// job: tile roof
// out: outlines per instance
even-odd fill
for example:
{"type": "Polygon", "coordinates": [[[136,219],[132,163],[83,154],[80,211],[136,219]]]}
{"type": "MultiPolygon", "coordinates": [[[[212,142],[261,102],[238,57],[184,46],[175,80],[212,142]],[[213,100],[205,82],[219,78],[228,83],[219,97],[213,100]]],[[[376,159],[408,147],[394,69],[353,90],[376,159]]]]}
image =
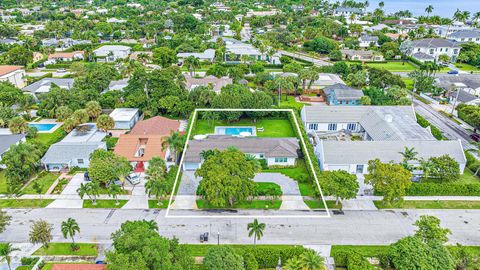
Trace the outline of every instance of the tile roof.
{"type": "Polygon", "coordinates": [[[151,118],[137,122],[128,135],[162,135],[166,136],[170,135],[170,133],[174,131],[178,131],[180,126],[180,121],[176,120],[172,120],[164,117],[156,116],[151,118]]]}
{"type": "Polygon", "coordinates": [[[0,65],[0,76],[6,75],[10,73],[23,68],[23,66],[19,66],[5,65],[0,65]]]}
{"type": "Polygon", "coordinates": [[[119,139],[114,149],[114,153],[118,155],[122,156],[126,158],[130,161],[148,161],[155,157],[160,157],[165,160],[165,151],[162,150],[162,145],[163,139],[166,135],[153,135],[149,134],[145,135],[135,134],[121,134],[119,139]],[[144,149],[143,155],[140,156],[136,155],[140,148],[144,149]]]}
{"type": "Polygon", "coordinates": [[[298,157],[297,151],[299,148],[299,144],[297,138],[270,138],[248,137],[241,137],[217,135],[211,135],[207,138],[202,140],[190,140],[185,158],[185,162],[200,162],[201,160],[200,153],[205,150],[213,149],[224,150],[230,147],[234,147],[245,153],[264,153],[266,158],[273,157],[298,157]]]}
{"type": "Polygon", "coordinates": [[[82,55],[85,53],[82,51],[76,51],[72,52],[57,52],[49,55],[48,58],[48,59],[65,58],[72,58],[76,55],[80,54],[82,55]]]}
{"type": "Polygon", "coordinates": [[[192,90],[197,87],[202,86],[207,86],[211,85],[213,89],[213,91],[218,92],[220,92],[222,87],[233,83],[232,79],[228,77],[224,77],[218,78],[214,76],[210,75],[203,78],[196,78],[192,77],[188,74],[185,74],[184,76],[186,80],[186,89],[191,90],[192,90]]]}

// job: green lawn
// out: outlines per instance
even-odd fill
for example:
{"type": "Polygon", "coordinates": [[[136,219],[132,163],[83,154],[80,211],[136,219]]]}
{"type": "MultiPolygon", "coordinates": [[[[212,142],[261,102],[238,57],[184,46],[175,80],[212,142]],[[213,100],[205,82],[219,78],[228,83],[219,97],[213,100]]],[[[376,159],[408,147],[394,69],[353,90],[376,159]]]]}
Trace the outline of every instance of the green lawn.
{"type": "Polygon", "coordinates": [[[96,205],[93,205],[91,200],[87,199],[86,198],[83,202],[83,208],[120,208],[125,205],[128,201],[129,200],[119,200],[119,204],[118,205],[114,204],[117,202],[114,200],[98,200],[96,201],[96,205]]]}
{"type": "Polygon", "coordinates": [[[45,171],[39,174],[38,178],[30,182],[28,186],[25,187],[22,191],[26,194],[45,194],[50,187],[59,176],[59,174],[47,172],[45,171]],[[34,184],[35,183],[39,183],[38,184],[41,188],[41,192],[39,193],[33,188],[34,184]]]}
{"type": "Polygon", "coordinates": [[[279,209],[281,205],[282,201],[280,200],[272,200],[274,201],[266,200],[261,200],[243,201],[239,202],[232,207],[217,207],[210,204],[204,200],[198,200],[196,201],[198,209],[279,209]]]}
{"type": "Polygon", "coordinates": [[[283,95],[281,99],[280,106],[283,108],[290,108],[295,109],[298,111],[300,111],[303,107],[304,106],[310,106],[310,104],[299,102],[296,101],[294,96],[288,96],[286,101],[284,96],[283,95]]]}
{"type": "MultiPolygon", "coordinates": [[[[166,209],[168,206],[169,200],[161,200],[162,204],[160,205],[157,204],[157,200],[149,200],[148,203],[150,209],[166,209]]],[[[172,202],[173,204],[173,201],[172,202]]]]}
{"type": "Polygon", "coordinates": [[[471,72],[469,71],[480,72],[480,68],[474,66],[469,64],[463,63],[454,63],[455,67],[459,68],[461,70],[471,72]]]}
{"type": "MultiPolygon", "coordinates": [[[[216,244],[182,244],[186,249],[191,256],[197,257],[201,257],[205,256],[210,248],[217,246],[216,244]]],[[[277,248],[280,250],[284,250],[285,248],[294,247],[293,245],[267,245],[257,244],[256,247],[261,248],[277,248]]],[[[246,248],[253,247],[253,245],[221,245],[224,246],[228,246],[234,249],[235,250],[240,250],[246,248]]],[[[217,235],[212,232],[209,236],[209,242],[213,242],[216,243],[217,239],[217,235]]],[[[222,237],[220,234],[220,242],[222,242],[222,237]]]]}
{"type": "Polygon", "coordinates": [[[264,132],[257,131],[257,137],[295,137],[295,133],[288,119],[259,119],[255,122],[251,119],[241,119],[235,122],[229,122],[221,120],[211,121],[204,119],[198,119],[195,121],[195,125],[192,131],[192,135],[203,134],[213,134],[214,132],[215,126],[255,126],[258,128],[264,128],[264,132]]]}
{"type": "Polygon", "coordinates": [[[311,183],[298,183],[301,195],[304,196],[312,196],[312,197],[317,195],[316,189],[315,186],[317,184],[311,183]]]}
{"type": "Polygon", "coordinates": [[[49,199],[0,199],[0,208],[43,208],[50,204],[50,203],[54,201],[55,200],[49,199]]]}
{"type": "Polygon", "coordinates": [[[66,136],[67,133],[61,128],[58,128],[58,129],[51,133],[38,133],[36,137],[37,138],[31,139],[42,144],[48,149],[49,146],[59,141],[66,136]]]}
{"type": "Polygon", "coordinates": [[[374,201],[375,206],[380,209],[393,209],[397,208],[404,209],[480,209],[480,201],[427,201],[417,200],[413,201],[409,200],[402,203],[404,204],[384,205],[382,201],[374,201]]]}
{"type": "Polygon", "coordinates": [[[262,172],[270,172],[281,173],[299,182],[305,182],[309,181],[309,176],[305,161],[302,159],[297,159],[295,167],[281,168],[271,168],[262,170],[262,172]]]}
{"type": "MultiPolygon", "coordinates": [[[[364,66],[369,67],[382,69],[382,68],[387,70],[391,72],[409,72],[413,71],[417,69],[414,65],[408,62],[396,62],[391,61],[393,62],[378,63],[370,62],[364,64],[364,66]]],[[[351,63],[353,62],[348,62],[351,63]]]]}
{"type": "Polygon", "coordinates": [[[461,183],[467,184],[480,183],[480,177],[474,175],[474,174],[470,169],[466,168],[465,167],[464,174],[460,176],[460,178],[458,182],[461,183]]]}
{"type": "Polygon", "coordinates": [[[5,171],[3,170],[1,170],[0,173],[0,194],[6,194],[7,192],[7,184],[5,175],[5,171]]]}
{"type": "Polygon", "coordinates": [[[402,80],[403,80],[405,84],[407,89],[409,90],[413,90],[414,83],[413,79],[407,78],[402,78],[402,80]]]}
{"type": "Polygon", "coordinates": [[[71,243],[50,243],[47,249],[42,247],[35,251],[32,255],[46,256],[59,255],[66,255],[89,256],[98,256],[97,245],[89,243],[76,243],[80,247],[77,251],[72,251],[71,247],[71,243]]]}
{"type": "MultiPolygon", "coordinates": [[[[323,201],[320,199],[316,200],[306,200],[304,201],[307,206],[311,209],[325,209],[325,207],[323,201]]],[[[328,208],[331,209],[341,209],[341,203],[340,201],[338,205],[335,205],[335,201],[331,201],[327,200],[326,203],[328,208]]]]}

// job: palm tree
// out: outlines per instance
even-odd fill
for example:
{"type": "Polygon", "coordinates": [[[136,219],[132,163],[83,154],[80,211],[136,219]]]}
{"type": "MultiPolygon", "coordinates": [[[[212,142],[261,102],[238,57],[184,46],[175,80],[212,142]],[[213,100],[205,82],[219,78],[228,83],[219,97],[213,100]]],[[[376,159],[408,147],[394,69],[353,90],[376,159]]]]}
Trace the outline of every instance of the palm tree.
{"type": "Polygon", "coordinates": [[[86,184],[81,183],[79,189],[78,187],[77,192],[81,198],[82,200],[85,195],[87,195],[92,202],[93,205],[96,205],[96,200],[100,193],[100,187],[99,183],[95,181],[92,181],[86,184]]]}
{"type": "Polygon", "coordinates": [[[289,259],[288,259],[286,263],[283,268],[285,270],[301,270],[302,268],[302,264],[298,257],[293,257],[289,259]]]}
{"type": "Polygon", "coordinates": [[[312,250],[309,250],[300,255],[300,261],[302,268],[300,269],[305,270],[321,270],[325,269],[324,260],[324,258],[319,256],[316,252],[312,250]]]}
{"type": "Polygon", "coordinates": [[[15,134],[24,133],[28,130],[28,124],[22,117],[18,116],[13,118],[12,118],[9,123],[9,128],[11,132],[15,134]]]}
{"type": "Polygon", "coordinates": [[[479,25],[480,15],[480,11],[475,13],[474,13],[472,18],[473,24],[474,27],[478,27],[479,25]]]}
{"type": "Polygon", "coordinates": [[[19,251],[21,249],[17,248],[14,248],[11,243],[5,243],[0,249],[0,256],[6,261],[8,268],[9,269],[11,270],[11,253],[15,251],[19,251]]]}
{"type": "Polygon", "coordinates": [[[383,8],[385,4],[382,0],[381,3],[380,1],[378,5],[380,9],[384,9],[383,8]]]}
{"type": "Polygon", "coordinates": [[[185,58],[184,63],[188,68],[190,72],[190,76],[192,76],[193,77],[195,73],[195,69],[200,67],[200,62],[198,58],[192,55],[185,58]]]}
{"type": "Polygon", "coordinates": [[[417,155],[418,155],[418,152],[416,152],[414,147],[411,148],[405,147],[403,152],[398,152],[405,158],[403,159],[411,160],[415,160],[417,155]]]}
{"type": "Polygon", "coordinates": [[[259,223],[257,219],[253,219],[255,220],[251,223],[248,223],[247,228],[248,232],[249,231],[248,235],[250,238],[253,234],[254,238],[254,246],[256,245],[256,241],[257,239],[260,240],[263,235],[263,232],[265,228],[265,223],[259,223]]]}
{"type": "Polygon", "coordinates": [[[432,13],[434,9],[435,8],[431,5],[429,5],[425,10],[426,14],[427,12],[427,17],[429,17],[430,13],[432,13]]]}
{"type": "Polygon", "coordinates": [[[161,199],[166,193],[166,188],[165,181],[163,181],[156,179],[150,179],[146,182],[145,187],[145,189],[148,195],[151,196],[155,196],[155,197],[157,201],[157,205],[162,205],[161,199]]]}
{"type": "Polygon", "coordinates": [[[119,203],[118,199],[118,195],[121,194],[122,190],[122,188],[118,185],[113,184],[109,186],[107,191],[108,191],[109,196],[111,196],[116,201],[115,204],[118,205],[119,203]]]}
{"type": "Polygon", "coordinates": [[[110,129],[113,129],[115,125],[114,119],[108,115],[104,114],[99,116],[96,122],[97,126],[97,128],[106,132],[110,129]]]}
{"type": "Polygon", "coordinates": [[[179,132],[174,132],[172,131],[170,135],[170,136],[163,138],[162,145],[162,149],[163,151],[167,149],[169,149],[171,153],[173,153],[174,159],[176,163],[177,159],[178,159],[177,154],[180,152],[184,145],[184,140],[182,136],[181,136],[179,132]]]}
{"type": "Polygon", "coordinates": [[[91,119],[95,119],[101,114],[102,110],[102,109],[99,102],[95,101],[90,101],[86,103],[85,108],[86,111],[88,115],[91,119]]]}
{"type": "Polygon", "coordinates": [[[77,232],[80,233],[80,229],[78,224],[76,220],[72,218],[68,218],[67,220],[62,222],[61,226],[61,230],[64,238],[67,239],[67,237],[70,237],[72,240],[72,245],[71,243],[72,250],[75,250],[76,248],[74,237],[77,232]]]}

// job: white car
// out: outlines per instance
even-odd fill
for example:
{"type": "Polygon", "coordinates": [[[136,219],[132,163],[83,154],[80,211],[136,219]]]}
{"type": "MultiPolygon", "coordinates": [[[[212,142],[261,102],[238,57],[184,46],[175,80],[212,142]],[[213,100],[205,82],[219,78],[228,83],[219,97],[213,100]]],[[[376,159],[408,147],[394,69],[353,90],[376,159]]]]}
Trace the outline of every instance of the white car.
{"type": "Polygon", "coordinates": [[[126,178],[132,185],[136,185],[136,184],[140,183],[140,175],[132,172],[132,173],[129,174],[126,178]]]}

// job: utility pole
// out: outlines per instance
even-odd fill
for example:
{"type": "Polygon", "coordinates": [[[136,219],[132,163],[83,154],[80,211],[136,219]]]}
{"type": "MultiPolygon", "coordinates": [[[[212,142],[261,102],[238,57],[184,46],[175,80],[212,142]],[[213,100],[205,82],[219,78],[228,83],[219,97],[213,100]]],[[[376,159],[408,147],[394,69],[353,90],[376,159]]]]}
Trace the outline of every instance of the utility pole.
{"type": "Polygon", "coordinates": [[[217,245],[221,244],[220,243],[220,233],[221,232],[217,231],[217,245]]]}

